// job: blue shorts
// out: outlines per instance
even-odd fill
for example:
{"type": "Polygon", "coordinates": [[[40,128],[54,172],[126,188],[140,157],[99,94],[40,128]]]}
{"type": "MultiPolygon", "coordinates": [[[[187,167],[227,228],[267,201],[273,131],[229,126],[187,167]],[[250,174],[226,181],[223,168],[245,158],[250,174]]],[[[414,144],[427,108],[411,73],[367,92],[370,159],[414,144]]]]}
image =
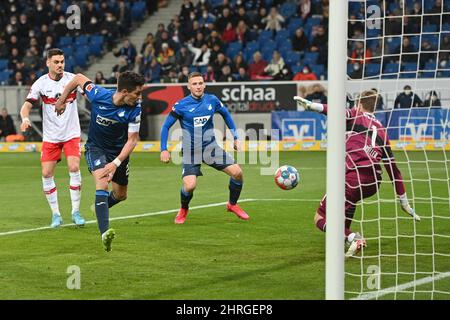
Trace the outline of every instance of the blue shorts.
{"type": "MultiPolygon", "coordinates": [[[[87,162],[88,168],[91,173],[106,166],[106,165],[114,160],[119,154],[108,153],[101,149],[91,146],[85,146],[85,157],[87,162]]],[[[122,186],[128,186],[129,166],[129,157],[125,159],[117,169],[113,177],[112,181],[122,186]]]]}
{"type": "Polygon", "coordinates": [[[199,153],[195,155],[192,151],[190,157],[185,153],[183,151],[183,165],[182,178],[189,175],[202,176],[201,168],[201,164],[204,163],[217,170],[221,171],[231,165],[235,164],[234,158],[229,154],[222,149],[217,143],[215,143],[210,145],[203,149],[201,154],[199,153]]]}

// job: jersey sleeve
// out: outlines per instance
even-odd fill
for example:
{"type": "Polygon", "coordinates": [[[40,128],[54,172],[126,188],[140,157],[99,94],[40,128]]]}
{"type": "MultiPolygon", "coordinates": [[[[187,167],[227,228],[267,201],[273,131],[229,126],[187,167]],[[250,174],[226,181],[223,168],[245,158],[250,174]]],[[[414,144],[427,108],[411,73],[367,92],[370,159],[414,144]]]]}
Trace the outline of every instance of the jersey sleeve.
{"type": "Polygon", "coordinates": [[[40,95],[40,81],[38,80],[39,81],[35,81],[31,87],[28,94],[26,98],[26,101],[33,103],[37,101],[39,99],[40,95]]]}
{"type": "Polygon", "coordinates": [[[87,81],[83,86],[83,91],[88,99],[91,103],[97,101],[99,101],[104,95],[107,91],[106,89],[100,86],[96,85],[90,81],[87,81]]]}
{"type": "Polygon", "coordinates": [[[135,109],[137,110],[133,112],[132,112],[130,116],[130,121],[128,127],[128,132],[130,133],[139,132],[140,128],[141,116],[141,109],[140,107],[135,109]]]}
{"type": "Polygon", "coordinates": [[[177,102],[173,105],[172,110],[170,113],[175,119],[182,119],[183,117],[183,115],[180,104],[181,103],[177,102]]]}

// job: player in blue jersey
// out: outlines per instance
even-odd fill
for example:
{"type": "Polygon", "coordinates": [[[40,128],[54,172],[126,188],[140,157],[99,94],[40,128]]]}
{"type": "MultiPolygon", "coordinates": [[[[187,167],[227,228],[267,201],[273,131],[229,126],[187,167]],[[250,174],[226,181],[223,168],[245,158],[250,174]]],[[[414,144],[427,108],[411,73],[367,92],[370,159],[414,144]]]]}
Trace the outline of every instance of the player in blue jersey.
{"type": "Polygon", "coordinates": [[[106,251],[111,251],[111,243],[115,236],[115,231],[109,227],[109,208],[121,201],[126,200],[129,170],[129,157],[137,143],[139,135],[141,108],[140,102],[144,81],[142,76],[133,72],[127,71],[120,74],[118,78],[117,90],[109,90],[94,84],[84,75],[78,74],[68,83],[55,106],[56,112],[60,114],[64,112],[65,102],[68,96],[77,86],[81,87],[92,106],[88,139],[85,145],[85,154],[89,170],[92,174],[96,185],[95,210],[102,241],[106,251]],[[112,180],[112,191],[108,193],[108,187],[112,180]]]}
{"type": "Polygon", "coordinates": [[[239,165],[235,163],[233,158],[218,145],[215,139],[213,118],[215,113],[221,114],[234,137],[234,149],[238,150],[238,139],[234,122],[228,110],[216,96],[205,93],[205,83],[201,74],[196,71],[188,75],[188,88],[191,94],[180,100],[173,106],[172,111],[166,119],[161,130],[161,161],[167,164],[170,160],[170,154],[167,149],[167,144],[169,129],[179,119],[183,132],[182,142],[183,162],[183,185],[181,189],[181,207],[175,219],[176,224],[184,223],[188,214],[189,204],[196,186],[197,176],[202,176],[201,167],[202,162],[216,169],[224,172],[230,176],[229,188],[230,192],[229,201],[226,206],[228,211],[232,212],[243,220],[249,220],[249,215],[237,205],[243,184],[243,174],[239,165]]]}

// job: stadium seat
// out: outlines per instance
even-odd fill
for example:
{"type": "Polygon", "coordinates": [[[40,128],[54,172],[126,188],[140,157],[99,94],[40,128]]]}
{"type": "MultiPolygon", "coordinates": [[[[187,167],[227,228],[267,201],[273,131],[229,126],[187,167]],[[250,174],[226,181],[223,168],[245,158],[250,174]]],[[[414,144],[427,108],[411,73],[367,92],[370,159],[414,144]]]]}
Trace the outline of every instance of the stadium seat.
{"type": "Polygon", "coordinates": [[[133,21],[142,21],[144,17],[146,10],[146,3],[143,1],[136,1],[138,2],[134,2],[131,7],[131,16],[133,21]]]}
{"type": "Polygon", "coordinates": [[[58,46],[61,47],[68,46],[73,44],[72,39],[72,37],[70,36],[63,36],[59,38],[58,46]]]}
{"type": "Polygon", "coordinates": [[[436,76],[436,72],[434,71],[427,71],[423,72],[420,72],[419,74],[419,78],[435,78],[436,76]]]}
{"type": "Polygon", "coordinates": [[[376,76],[380,74],[381,64],[371,63],[365,65],[364,77],[369,77],[376,76]]]}
{"type": "Polygon", "coordinates": [[[60,48],[62,49],[60,50],[63,50],[65,56],[72,56],[74,52],[74,50],[72,46],[64,46],[60,48]]]}
{"type": "Polygon", "coordinates": [[[384,73],[390,73],[388,74],[394,73],[398,73],[399,71],[399,64],[395,63],[387,63],[384,68],[384,73]]]}
{"type": "Polygon", "coordinates": [[[314,65],[310,65],[311,70],[314,72],[319,79],[321,76],[325,76],[325,66],[321,64],[318,64],[314,65]]]}
{"type": "Polygon", "coordinates": [[[403,63],[401,66],[401,71],[417,71],[418,68],[417,63],[403,63]]]}
{"type": "Polygon", "coordinates": [[[7,85],[9,81],[11,75],[10,71],[0,71],[0,84],[5,85],[7,85]]]}
{"type": "Polygon", "coordinates": [[[319,54],[318,52],[306,52],[304,53],[303,62],[305,64],[310,64],[308,65],[316,64],[319,54]]]}
{"type": "Polygon", "coordinates": [[[8,60],[6,59],[0,59],[0,71],[8,68],[8,60]]]}
{"type": "Polygon", "coordinates": [[[422,32],[426,33],[437,32],[438,30],[438,26],[433,24],[427,24],[422,26],[422,32]]]}
{"type": "Polygon", "coordinates": [[[294,3],[288,2],[286,2],[282,4],[279,10],[279,13],[286,19],[288,19],[296,13],[297,9],[297,5],[294,3]]]}
{"type": "Polygon", "coordinates": [[[303,22],[301,18],[291,18],[287,27],[288,31],[289,31],[290,37],[294,36],[295,32],[297,29],[302,27],[303,26],[303,22]]]}
{"type": "Polygon", "coordinates": [[[428,62],[426,63],[424,69],[422,70],[436,70],[437,64],[437,62],[435,61],[431,62],[428,62]]]}
{"type": "Polygon", "coordinates": [[[300,63],[300,53],[293,51],[291,51],[287,53],[287,56],[285,60],[286,64],[291,67],[296,64],[300,63]]]}
{"type": "Polygon", "coordinates": [[[295,75],[300,72],[302,71],[303,67],[304,66],[298,65],[293,65],[291,68],[293,74],[295,75]]]}
{"type": "Polygon", "coordinates": [[[266,41],[271,40],[273,37],[273,32],[270,30],[262,30],[259,34],[258,40],[259,40],[260,45],[266,41]]]}
{"type": "Polygon", "coordinates": [[[416,78],[417,76],[417,72],[402,72],[401,74],[400,72],[399,78],[416,78]]]}
{"type": "Polygon", "coordinates": [[[85,35],[81,35],[76,37],[75,38],[75,45],[78,46],[84,45],[88,45],[89,40],[89,36],[85,35]]]}
{"type": "Polygon", "coordinates": [[[228,47],[226,51],[226,55],[232,59],[241,51],[242,47],[242,43],[238,41],[234,42],[232,42],[228,44],[228,47]]]}

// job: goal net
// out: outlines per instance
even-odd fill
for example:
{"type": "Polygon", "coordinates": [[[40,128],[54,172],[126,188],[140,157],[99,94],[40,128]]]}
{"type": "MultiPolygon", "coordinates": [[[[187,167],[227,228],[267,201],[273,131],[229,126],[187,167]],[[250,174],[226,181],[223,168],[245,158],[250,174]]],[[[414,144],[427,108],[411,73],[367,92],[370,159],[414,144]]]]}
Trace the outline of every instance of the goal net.
{"type": "Polygon", "coordinates": [[[360,232],[368,244],[360,254],[345,260],[345,299],[450,299],[450,111],[450,0],[348,0],[348,80],[346,85],[349,106],[357,102],[357,94],[367,89],[376,89],[379,95],[377,105],[376,118],[386,127],[397,165],[401,172],[409,202],[421,219],[416,221],[402,210],[393,185],[383,165],[383,179],[376,194],[359,202],[350,229],[360,232]]]}

